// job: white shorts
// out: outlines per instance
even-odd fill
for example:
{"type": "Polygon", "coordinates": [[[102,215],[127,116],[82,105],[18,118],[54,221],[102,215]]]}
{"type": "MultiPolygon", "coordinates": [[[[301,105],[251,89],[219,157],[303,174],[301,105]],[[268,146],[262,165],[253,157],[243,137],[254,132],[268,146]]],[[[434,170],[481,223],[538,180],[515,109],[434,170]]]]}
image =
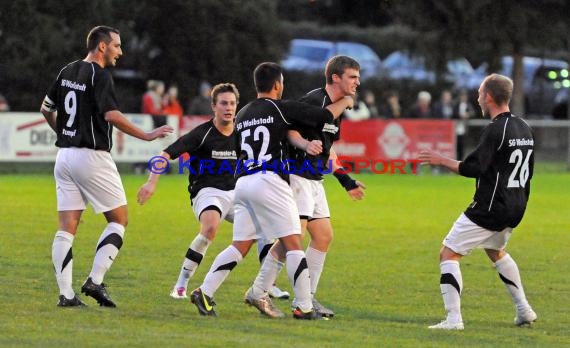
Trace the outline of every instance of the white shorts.
{"type": "Polygon", "coordinates": [[[463,255],[469,254],[473,249],[478,248],[497,250],[501,250],[505,248],[512,233],[512,228],[506,228],[499,232],[491,231],[479,226],[473,222],[463,213],[462,213],[456,221],[448,234],[443,241],[443,245],[457,253],[463,255]]]}
{"type": "Polygon", "coordinates": [[[244,241],[258,239],[275,239],[294,234],[301,234],[301,229],[298,210],[294,201],[291,188],[283,179],[273,172],[259,173],[241,177],[237,180],[235,191],[235,217],[233,235],[233,241],[244,241]],[[250,228],[253,223],[254,229],[250,228]]]}
{"type": "Polygon", "coordinates": [[[314,219],[319,218],[330,218],[330,212],[323,184],[322,180],[310,180],[297,175],[290,175],[290,183],[293,194],[300,216],[314,219]]]}
{"type": "Polygon", "coordinates": [[[125,192],[116,165],[108,152],[83,148],[59,148],[57,155],[54,170],[54,174],[56,182],[57,206],[58,211],[85,210],[88,202],[96,213],[106,212],[127,204],[125,192]]]}
{"type": "Polygon", "coordinates": [[[199,220],[200,216],[204,209],[210,206],[214,206],[218,208],[221,213],[221,218],[233,223],[234,218],[234,190],[226,191],[210,187],[205,187],[198,192],[196,196],[192,200],[192,207],[197,220],[199,220]]]}

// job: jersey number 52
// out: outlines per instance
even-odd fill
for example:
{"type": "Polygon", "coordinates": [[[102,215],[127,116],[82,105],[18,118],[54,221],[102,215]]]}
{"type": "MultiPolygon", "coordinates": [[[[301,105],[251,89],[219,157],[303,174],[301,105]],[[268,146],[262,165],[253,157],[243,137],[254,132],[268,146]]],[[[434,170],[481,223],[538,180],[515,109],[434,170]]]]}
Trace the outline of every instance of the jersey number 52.
{"type": "Polygon", "coordinates": [[[261,147],[257,158],[255,158],[254,150],[250,145],[247,138],[251,136],[251,129],[244,130],[241,134],[241,149],[247,152],[247,160],[252,160],[249,166],[253,165],[256,163],[263,163],[271,160],[272,157],[271,154],[267,154],[267,152],[270,140],[270,133],[266,126],[259,126],[254,129],[253,134],[253,142],[262,141],[261,147]]]}

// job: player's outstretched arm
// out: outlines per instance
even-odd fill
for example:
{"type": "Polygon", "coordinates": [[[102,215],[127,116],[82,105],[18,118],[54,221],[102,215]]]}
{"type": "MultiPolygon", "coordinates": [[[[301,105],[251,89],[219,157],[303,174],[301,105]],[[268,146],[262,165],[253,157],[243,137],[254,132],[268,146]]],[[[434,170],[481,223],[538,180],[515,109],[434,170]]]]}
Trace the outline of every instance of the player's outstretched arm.
{"type": "Polygon", "coordinates": [[[421,165],[443,166],[458,174],[460,161],[444,156],[434,151],[428,150],[422,150],[419,155],[419,159],[422,161],[421,165]]]}
{"type": "MultiPolygon", "coordinates": [[[[140,187],[137,196],[137,202],[142,205],[151,198],[154,193],[156,189],[156,186],[160,177],[163,167],[161,166],[166,166],[166,162],[162,163],[155,163],[157,171],[151,171],[148,178],[147,182],[140,187]]],[[[170,155],[164,151],[159,155],[167,160],[170,160],[170,155]]]]}
{"type": "Polygon", "coordinates": [[[288,130],[288,141],[294,146],[299,149],[303,150],[310,155],[316,156],[322,152],[322,142],[319,140],[315,140],[309,141],[301,136],[300,132],[293,130],[288,130]]]}
{"type": "Polygon", "coordinates": [[[327,106],[326,107],[333,115],[335,119],[339,117],[343,112],[343,111],[347,109],[351,109],[354,105],[354,100],[353,98],[349,96],[345,96],[339,100],[334,103],[327,106]]]}
{"type": "Polygon", "coordinates": [[[151,141],[157,138],[162,138],[168,135],[173,132],[173,128],[169,126],[165,125],[155,129],[150,132],[145,132],[130,122],[120,111],[116,110],[112,110],[105,113],[105,120],[111,123],[120,130],[125,133],[139,139],[147,141],[151,141]]]}
{"type": "Polygon", "coordinates": [[[361,200],[364,198],[366,186],[362,182],[352,179],[346,172],[345,168],[342,167],[338,160],[338,157],[335,151],[331,148],[329,157],[329,161],[332,165],[333,174],[339,182],[345,189],[350,198],[354,200],[361,200]]]}

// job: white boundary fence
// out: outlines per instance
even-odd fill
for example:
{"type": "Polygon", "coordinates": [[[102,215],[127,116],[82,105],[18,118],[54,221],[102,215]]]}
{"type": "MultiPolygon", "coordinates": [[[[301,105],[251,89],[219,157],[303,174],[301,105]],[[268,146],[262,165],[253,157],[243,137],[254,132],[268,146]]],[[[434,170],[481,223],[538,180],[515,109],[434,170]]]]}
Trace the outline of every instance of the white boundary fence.
{"type": "MultiPolygon", "coordinates": [[[[39,112],[9,112],[0,114],[0,162],[54,162],[57,151],[55,145],[56,135],[39,112]]],[[[146,162],[152,157],[157,155],[169,144],[175,141],[178,135],[179,123],[178,116],[167,116],[167,123],[175,129],[174,133],[165,138],[149,142],[143,141],[126,135],[115,128],[113,134],[113,147],[111,153],[116,163],[135,163],[146,162]]],[[[125,114],[126,118],[145,131],[153,130],[152,116],[141,114],[125,114]]]]}
{"type": "MultiPolygon", "coordinates": [[[[0,114],[0,162],[54,162],[57,151],[55,144],[56,136],[39,112],[8,112],[0,114]]],[[[570,120],[554,120],[524,119],[532,127],[536,138],[535,146],[536,162],[546,162],[565,163],[568,170],[570,170],[570,120]]],[[[175,140],[181,132],[185,132],[208,119],[203,117],[188,118],[195,121],[179,129],[179,118],[170,115],[167,122],[176,130],[172,135],[164,139],[147,142],[128,136],[117,130],[114,131],[114,145],[111,153],[117,163],[139,163],[146,162],[175,140]]],[[[482,118],[469,120],[464,144],[466,153],[475,148],[483,127],[488,125],[490,121],[482,118]]],[[[143,114],[126,114],[129,120],[144,130],[151,130],[153,126],[152,116],[143,114]]],[[[349,134],[345,133],[342,137],[347,138],[349,134]]],[[[371,139],[362,139],[367,141],[371,139]]]]}

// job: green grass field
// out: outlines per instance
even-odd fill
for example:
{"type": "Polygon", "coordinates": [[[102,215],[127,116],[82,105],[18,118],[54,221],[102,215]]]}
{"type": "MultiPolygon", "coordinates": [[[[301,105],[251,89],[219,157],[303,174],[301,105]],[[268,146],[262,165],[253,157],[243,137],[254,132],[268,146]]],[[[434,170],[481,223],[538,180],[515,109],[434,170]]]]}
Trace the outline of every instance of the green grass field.
{"type": "MultiPolygon", "coordinates": [[[[326,180],[336,237],[320,283],[318,299],[338,313],[333,320],[310,322],[291,319],[271,320],[263,317],[254,309],[243,304],[243,294],[259,269],[255,250],[232,273],[216,295],[218,318],[200,317],[190,301],[175,301],[168,296],[189,243],[197,231],[197,224],[186,197],[187,176],[173,175],[162,177],[156,194],[146,206],[136,206],[136,192],[147,177],[126,175],[123,179],[130,205],[130,220],[123,248],[105,280],[111,295],[118,304],[117,309],[99,308],[91,298],[82,297],[90,306],[83,309],[64,309],[56,307],[58,291],[51,262],[51,243],[57,227],[54,181],[51,175],[0,175],[0,346],[83,347],[97,346],[114,347],[258,347],[462,347],[545,347],[570,346],[570,297],[568,252],[570,248],[570,194],[569,175],[546,172],[536,174],[526,217],[515,232],[508,249],[519,265],[528,298],[540,318],[531,328],[518,328],[513,325],[514,309],[507,291],[482,251],[477,251],[462,261],[464,284],[462,300],[465,332],[433,332],[426,327],[445,318],[439,287],[438,253],[441,241],[457,217],[470,201],[475,186],[472,180],[453,175],[359,175],[368,187],[365,201],[352,202],[332,177],[326,180]]],[[[90,209],[84,215],[74,246],[74,288],[77,292],[89,272],[97,240],[105,224],[103,216],[95,216],[90,209]]],[[[199,285],[217,253],[231,243],[231,225],[225,224],[190,284],[192,288],[199,285]]],[[[281,272],[279,284],[290,291],[285,273],[281,272]]],[[[290,302],[277,300],[277,305],[285,312],[290,302]]]]}

